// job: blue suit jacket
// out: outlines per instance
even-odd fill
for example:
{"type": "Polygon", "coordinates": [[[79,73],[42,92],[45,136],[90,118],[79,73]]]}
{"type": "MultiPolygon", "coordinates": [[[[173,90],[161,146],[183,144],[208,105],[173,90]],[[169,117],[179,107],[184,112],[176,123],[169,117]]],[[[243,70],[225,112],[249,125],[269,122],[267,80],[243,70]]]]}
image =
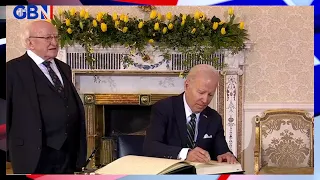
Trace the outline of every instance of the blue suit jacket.
{"type": "MultiPolygon", "coordinates": [[[[187,137],[187,130],[186,119],[183,100],[183,94],[167,98],[159,101],[153,105],[151,113],[151,122],[146,132],[146,135],[144,143],[144,155],[154,157],[176,159],[181,149],[186,147],[187,137]]],[[[196,145],[209,152],[212,160],[216,160],[218,155],[228,152],[232,152],[229,149],[225,139],[221,116],[214,110],[208,107],[200,114],[200,119],[198,127],[198,133],[196,145]],[[211,138],[203,139],[205,133],[213,137],[211,138]]]]}

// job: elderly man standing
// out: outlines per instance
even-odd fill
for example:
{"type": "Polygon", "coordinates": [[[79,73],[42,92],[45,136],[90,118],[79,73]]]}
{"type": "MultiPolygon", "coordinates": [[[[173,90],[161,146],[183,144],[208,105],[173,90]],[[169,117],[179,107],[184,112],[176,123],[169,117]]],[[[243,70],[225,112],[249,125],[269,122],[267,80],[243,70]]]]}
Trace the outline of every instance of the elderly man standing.
{"type": "Polygon", "coordinates": [[[27,48],[26,54],[7,62],[7,137],[8,149],[14,174],[27,174],[31,173],[44,174],[57,174],[74,173],[76,168],[80,168],[85,165],[87,144],[86,139],[85,120],[83,104],[71,80],[71,68],[63,62],[56,59],[58,51],[58,34],[56,29],[52,24],[45,21],[33,21],[26,29],[24,42],[27,48]]]}
{"type": "Polygon", "coordinates": [[[167,98],[159,101],[153,106],[151,114],[151,123],[146,133],[144,148],[144,152],[146,156],[150,156],[164,158],[186,160],[196,162],[207,162],[212,159],[220,162],[225,161],[229,163],[236,163],[236,159],[229,149],[226,142],[222,123],[222,119],[218,112],[208,107],[214,95],[218,85],[219,79],[219,73],[211,66],[202,64],[196,66],[191,69],[186,79],[184,86],[185,92],[177,96],[167,98]]]}

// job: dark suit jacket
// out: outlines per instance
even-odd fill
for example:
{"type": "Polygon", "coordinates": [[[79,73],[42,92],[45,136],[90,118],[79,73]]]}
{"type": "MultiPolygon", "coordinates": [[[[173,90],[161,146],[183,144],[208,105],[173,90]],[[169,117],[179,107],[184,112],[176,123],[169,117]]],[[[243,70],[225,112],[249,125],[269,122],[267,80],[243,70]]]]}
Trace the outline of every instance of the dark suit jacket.
{"type": "MultiPolygon", "coordinates": [[[[40,156],[43,139],[42,132],[38,130],[42,127],[42,125],[40,109],[37,97],[37,93],[34,79],[32,71],[32,65],[33,61],[27,54],[7,62],[7,139],[8,150],[14,171],[18,172],[33,173],[36,168],[40,156]]],[[[77,155],[77,166],[80,168],[85,164],[87,147],[86,139],[85,118],[83,105],[72,82],[71,68],[66,64],[56,59],[55,62],[58,67],[59,71],[65,75],[69,81],[69,83],[77,96],[77,103],[80,110],[79,115],[81,123],[80,135],[81,139],[75,139],[75,141],[80,141],[80,147],[76,153],[77,155]]]]}
{"type": "MultiPolygon", "coordinates": [[[[183,100],[183,94],[167,98],[159,101],[153,105],[151,115],[151,123],[147,130],[144,145],[144,154],[148,156],[173,159],[177,158],[180,151],[185,145],[187,141],[187,131],[186,118],[183,100]]],[[[227,152],[231,152],[228,147],[225,139],[221,116],[214,110],[208,107],[199,115],[198,133],[196,145],[209,152],[211,159],[216,160],[218,155],[223,154],[227,152]],[[207,139],[203,139],[205,134],[212,135],[212,138],[207,139]]]]}

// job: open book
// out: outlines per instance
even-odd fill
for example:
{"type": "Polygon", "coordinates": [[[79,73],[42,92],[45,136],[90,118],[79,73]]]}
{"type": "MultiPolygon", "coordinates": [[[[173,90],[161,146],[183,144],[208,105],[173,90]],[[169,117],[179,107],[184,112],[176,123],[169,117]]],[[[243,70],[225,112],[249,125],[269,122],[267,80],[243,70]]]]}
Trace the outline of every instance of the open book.
{"type": "Polygon", "coordinates": [[[174,171],[178,171],[181,169],[194,166],[196,170],[196,174],[219,174],[228,173],[243,172],[241,164],[237,163],[238,164],[219,163],[216,161],[211,161],[208,163],[197,163],[180,160],[172,159],[159,158],[140,156],[129,155],[118,159],[103,167],[95,171],[95,174],[106,175],[106,174],[119,175],[119,174],[124,175],[152,175],[165,174],[169,174],[174,171]]]}

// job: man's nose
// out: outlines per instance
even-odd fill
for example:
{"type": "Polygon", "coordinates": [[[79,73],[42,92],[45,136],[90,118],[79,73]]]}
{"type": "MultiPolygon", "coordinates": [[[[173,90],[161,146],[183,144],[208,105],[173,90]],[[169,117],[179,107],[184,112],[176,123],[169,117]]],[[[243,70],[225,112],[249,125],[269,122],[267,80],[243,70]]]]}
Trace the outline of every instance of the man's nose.
{"type": "Polygon", "coordinates": [[[207,103],[208,99],[208,96],[207,95],[203,95],[202,97],[202,101],[204,104],[207,103]]]}

